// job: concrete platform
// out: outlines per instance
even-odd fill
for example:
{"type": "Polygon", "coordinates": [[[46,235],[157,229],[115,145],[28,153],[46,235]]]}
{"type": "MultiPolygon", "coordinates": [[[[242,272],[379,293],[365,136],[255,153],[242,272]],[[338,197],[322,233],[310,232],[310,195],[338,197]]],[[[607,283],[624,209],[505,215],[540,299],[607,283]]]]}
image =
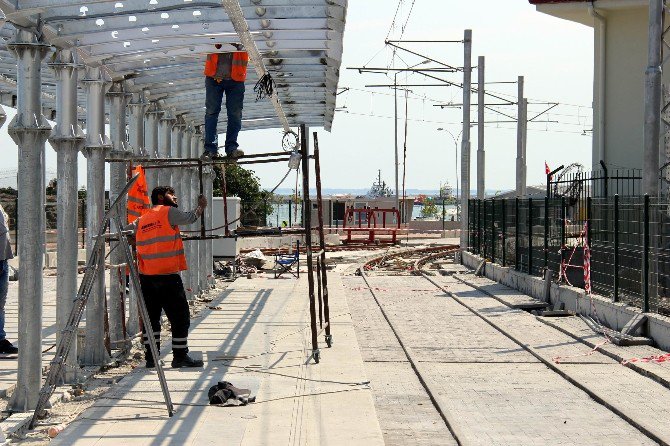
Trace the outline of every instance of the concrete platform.
{"type": "Polygon", "coordinates": [[[268,275],[249,280],[239,279],[215,297],[210,306],[218,309],[206,309],[192,324],[189,342],[191,350],[203,352],[205,369],[175,370],[169,368],[171,354],[165,354],[166,375],[177,412],[168,419],[156,373],[139,367],[66,428],[51,444],[55,445],[207,445],[234,444],[245,445],[312,444],[381,445],[383,441],[366,375],[342,287],[337,275],[330,274],[334,346],[329,349],[324,346],[320,365],[308,360],[310,355],[307,280],[302,274],[300,279],[273,279],[268,275]],[[257,396],[257,402],[240,407],[216,407],[208,405],[207,389],[221,380],[227,380],[239,387],[250,387],[257,396]],[[216,360],[219,356],[236,357],[231,360],[216,360]]]}

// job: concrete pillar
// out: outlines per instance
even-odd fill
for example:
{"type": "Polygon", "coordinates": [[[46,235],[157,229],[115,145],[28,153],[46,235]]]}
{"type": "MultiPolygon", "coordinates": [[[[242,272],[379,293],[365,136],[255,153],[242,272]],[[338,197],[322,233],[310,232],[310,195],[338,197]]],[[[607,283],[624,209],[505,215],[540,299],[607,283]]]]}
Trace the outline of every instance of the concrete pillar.
{"type": "Polygon", "coordinates": [[[517,117],[517,145],[516,168],[516,196],[522,198],[525,194],[523,180],[523,170],[524,163],[523,144],[524,124],[525,126],[524,117],[524,76],[518,76],[517,117]]]}
{"type": "MultiPolygon", "coordinates": [[[[159,120],[158,143],[158,152],[160,158],[169,158],[173,156],[171,151],[172,133],[172,127],[176,119],[173,110],[168,109],[164,110],[159,120]]],[[[165,169],[159,169],[159,179],[157,180],[159,184],[165,186],[171,184],[172,173],[172,169],[167,168],[165,169]]]]}
{"type": "MultiPolygon", "coordinates": [[[[77,120],[77,91],[78,73],[82,66],[77,63],[76,52],[69,50],[61,50],[56,53],[54,61],[48,65],[55,71],[56,81],[56,124],[48,141],[57,153],[57,297],[56,305],[57,333],[57,343],[59,343],[64,329],[74,306],[73,298],[77,295],[78,241],[78,154],[82,147],[85,138],[77,120]]],[[[65,362],[64,372],[61,378],[61,383],[76,383],[78,378],[77,345],[73,342],[65,362]]]]}
{"type": "MultiPolygon", "coordinates": [[[[145,114],[144,131],[144,144],[147,155],[151,158],[158,158],[158,147],[159,119],[163,112],[159,107],[158,101],[151,101],[145,114]]],[[[158,184],[158,169],[148,169],[146,172],[147,183],[149,194],[158,184]]]]}
{"type": "Polygon", "coordinates": [[[663,38],[664,34],[663,18],[665,14],[665,0],[649,0],[648,65],[645,72],[645,98],[644,131],[643,138],[644,146],[642,192],[651,196],[657,196],[659,188],[659,164],[661,148],[660,142],[661,128],[662,89],[663,38]]]}
{"type": "MultiPolygon", "coordinates": [[[[110,242],[110,248],[111,252],[109,262],[113,265],[110,269],[108,307],[110,340],[113,348],[122,348],[121,344],[124,339],[123,327],[126,323],[123,319],[125,314],[126,290],[126,267],[120,265],[125,265],[126,259],[121,249],[117,248],[118,242],[110,242]]],[[[110,158],[128,160],[131,154],[126,141],[126,108],[128,95],[124,82],[114,82],[107,93],[110,103],[110,111],[109,122],[112,147],[110,158]]],[[[110,167],[110,202],[114,201],[126,185],[128,177],[128,162],[111,162],[110,167]]],[[[119,211],[121,220],[124,224],[127,220],[126,209],[126,197],[123,196],[119,211]]],[[[117,232],[118,228],[112,220],[111,226],[112,232],[117,232]]]]}
{"type": "Polygon", "coordinates": [[[42,226],[44,215],[44,204],[41,186],[44,169],[43,156],[46,141],[52,129],[42,114],[41,77],[41,62],[50,47],[39,41],[36,36],[27,30],[18,29],[7,47],[17,58],[17,90],[18,94],[17,113],[8,128],[9,135],[18,146],[18,206],[20,210],[18,217],[18,247],[19,269],[18,308],[18,346],[20,353],[17,366],[17,383],[8,407],[14,411],[27,411],[35,409],[41,384],[42,318],[42,306],[43,284],[42,273],[44,258],[42,248],[45,238],[42,226]]]}
{"type": "Polygon", "coordinates": [[[472,30],[465,30],[464,35],[464,49],[463,114],[463,123],[461,155],[461,223],[460,246],[464,249],[467,247],[469,218],[468,207],[468,201],[470,197],[470,129],[471,81],[471,73],[472,67],[471,63],[472,47],[472,30]]]}
{"type": "MultiPolygon", "coordinates": [[[[110,142],[105,133],[105,112],[104,105],[105,83],[100,67],[88,67],[86,74],[86,78],[82,80],[87,89],[87,113],[86,120],[87,132],[83,151],[87,161],[87,234],[86,241],[87,259],[91,256],[94,241],[93,236],[97,235],[105,212],[105,159],[112,147],[110,142]]],[[[86,325],[84,350],[81,356],[83,364],[89,366],[99,366],[104,364],[109,357],[104,344],[104,322],[106,294],[104,268],[105,262],[104,253],[100,257],[98,266],[101,272],[96,278],[86,306],[86,325]]]]}
{"type": "MultiPolygon", "coordinates": [[[[182,149],[182,132],[186,125],[186,123],[181,115],[176,117],[175,122],[172,128],[171,146],[172,158],[182,158],[184,155],[182,149]]],[[[170,185],[174,188],[178,201],[179,206],[183,209],[182,198],[182,184],[184,176],[183,167],[171,168],[171,174],[172,176],[170,185]]],[[[183,281],[184,281],[184,273],[180,273],[183,281]]],[[[186,284],[184,282],[184,284],[186,289],[186,284]]]]}
{"type": "Polygon", "coordinates": [[[485,119],[485,56],[479,56],[478,59],[478,140],[477,163],[477,199],[484,199],[486,194],[485,193],[485,129],[484,125],[485,119]]]}
{"type": "MultiPolygon", "coordinates": [[[[186,259],[189,269],[183,271],[182,278],[185,286],[187,299],[191,300],[194,298],[196,287],[193,280],[196,276],[193,263],[194,257],[193,253],[194,243],[188,241],[184,243],[186,259]]],[[[182,210],[187,211],[193,209],[192,190],[193,168],[183,168],[182,190],[179,199],[179,205],[182,210]]],[[[186,158],[191,157],[191,138],[194,130],[193,129],[192,123],[188,123],[185,129],[182,133],[182,156],[186,158]]]]}
{"type": "Polygon", "coordinates": [[[526,197],[527,193],[527,145],[528,123],[528,101],[525,97],[523,100],[522,117],[522,159],[521,182],[521,196],[526,197]]]}

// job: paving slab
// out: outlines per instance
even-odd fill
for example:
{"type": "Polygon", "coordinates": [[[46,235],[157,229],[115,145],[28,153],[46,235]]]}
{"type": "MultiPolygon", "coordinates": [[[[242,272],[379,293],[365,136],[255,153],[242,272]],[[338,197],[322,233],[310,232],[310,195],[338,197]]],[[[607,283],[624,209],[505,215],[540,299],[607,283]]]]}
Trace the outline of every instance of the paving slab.
{"type": "MultiPolygon", "coordinates": [[[[633,426],[550,369],[535,356],[436,288],[432,296],[422,292],[408,300],[407,289],[425,289],[431,285],[422,277],[381,277],[369,276],[368,281],[405,344],[414,355],[416,365],[461,444],[525,444],[611,444],[656,444],[633,426]],[[420,349],[427,345],[440,352],[429,356],[420,349]]],[[[591,349],[574,339],[565,340],[554,334],[542,333],[542,344],[538,346],[548,355],[575,355],[568,367],[608,367],[614,362],[608,357],[586,358],[582,356],[591,349]]],[[[477,302],[479,311],[496,324],[511,315],[528,318],[543,326],[526,312],[508,308],[497,300],[452,279],[448,285],[464,288],[456,291],[477,302]]],[[[538,327],[524,326],[519,330],[533,330],[538,327]]]]}
{"type": "MultiPolygon", "coordinates": [[[[269,276],[261,275],[254,279],[239,279],[215,297],[209,308],[192,321],[189,344],[191,350],[202,352],[206,363],[203,369],[174,370],[166,367],[166,375],[177,412],[168,419],[155,372],[139,368],[122,380],[116,388],[99,400],[51,442],[55,445],[201,445],[348,444],[382,445],[383,437],[378,424],[371,393],[341,285],[335,275],[330,275],[334,342],[333,348],[323,350],[320,365],[307,360],[311,352],[306,279],[273,279],[269,276]],[[207,405],[207,389],[222,379],[241,387],[247,386],[256,392],[258,402],[239,407],[216,407],[207,405]],[[223,355],[234,360],[215,360],[223,355]]],[[[164,359],[168,365],[172,355],[163,351],[164,359]]]]}
{"type": "Polygon", "coordinates": [[[445,288],[476,311],[482,314],[503,331],[514,338],[533,353],[583,389],[592,397],[642,429],[649,435],[665,443],[670,443],[670,426],[660,420],[670,418],[670,407],[667,403],[670,391],[659,383],[623,366],[619,362],[584,344],[572,337],[541,322],[531,314],[517,310],[500,308],[495,318],[486,316],[483,310],[489,310],[497,301],[482,293],[478,296],[472,293],[472,288],[458,281],[451,281],[440,278],[444,283],[445,288]]]}

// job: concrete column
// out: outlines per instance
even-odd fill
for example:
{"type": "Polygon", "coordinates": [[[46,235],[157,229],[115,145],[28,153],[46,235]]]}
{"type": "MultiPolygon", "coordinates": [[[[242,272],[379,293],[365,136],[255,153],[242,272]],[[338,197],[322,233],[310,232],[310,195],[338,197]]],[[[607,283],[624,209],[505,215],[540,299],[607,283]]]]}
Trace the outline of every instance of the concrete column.
{"type": "MultiPolygon", "coordinates": [[[[198,295],[202,294],[206,290],[203,286],[203,280],[206,276],[201,268],[200,261],[200,253],[202,245],[202,241],[192,241],[192,255],[193,275],[192,280],[194,293],[198,295]]],[[[196,167],[192,169],[192,184],[191,190],[192,208],[197,207],[200,185],[200,180],[199,169],[196,167]]],[[[200,126],[195,126],[192,134],[190,147],[191,149],[190,156],[198,159],[199,141],[203,137],[200,126]]],[[[192,226],[190,230],[195,230],[200,228],[200,219],[192,226]]]]}
{"type": "MultiPolygon", "coordinates": [[[[182,151],[182,132],[186,124],[182,116],[181,115],[176,117],[175,122],[172,128],[171,146],[172,158],[182,158],[184,155],[182,151]]],[[[182,184],[184,176],[183,168],[179,167],[171,169],[171,174],[172,176],[170,185],[174,188],[176,196],[177,196],[179,205],[183,210],[183,206],[181,202],[182,198],[182,184]]],[[[184,275],[182,271],[180,274],[184,281],[184,275]]]]}
{"type": "MultiPolygon", "coordinates": [[[[123,332],[126,296],[126,267],[120,265],[125,265],[126,259],[121,249],[117,247],[118,242],[110,242],[111,252],[109,262],[113,265],[110,269],[108,307],[110,340],[113,348],[121,348],[124,337],[123,332]]],[[[110,158],[128,160],[131,156],[126,139],[126,108],[128,95],[124,82],[114,82],[107,93],[110,103],[110,114],[109,121],[112,146],[110,158]]],[[[111,162],[110,167],[110,201],[114,201],[126,185],[128,177],[128,162],[111,162]]],[[[119,211],[122,223],[127,221],[126,208],[126,197],[123,196],[119,211]]],[[[118,228],[112,220],[111,226],[112,232],[117,232],[118,228]]]]}
{"type": "MultiPolygon", "coordinates": [[[[105,133],[105,114],[104,105],[105,83],[100,67],[88,67],[86,74],[86,78],[82,80],[87,89],[87,113],[86,120],[87,132],[83,151],[87,161],[87,235],[86,239],[87,259],[91,256],[94,243],[93,236],[97,235],[105,212],[105,159],[112,147],[110,142],[105,133]]],[[[104,325],[105,303],[106,296],[104,268],[105,262],[104,251],[99,261],[100,272],[97,276],[86,306],[86,325],[84,350],[81,356],[83,364],[89,366],[99,366],[104,364],[109,357],[104,344],[104,325]]]]}
{"type": "Polygon", "coordinates": [[[478,59],[478,140],[477,163],[477,199],[485,199],[485,129],[484,125],[485,119],[485,56],[479,56],[478,59]]]}
{"type": "MultiPolygon", "coordinates": [[[[163,112],[159,107],[157,101],[151,101],[145,114],[144,129],[144,142],[146,153],[150,158],[154,158],[158,157],[158,135],[159,131],[158,126],[160,117],[163,112]]],[[[158,169],[148,169],[146,172],[147,183],[149,194],[158,184],[158,169]]]]}
{"type": "Polygon", "coordinates": [[[50,48],[29,31],[20,29],[6,46],[17,58],[17,90],[18,94],[17,113],[8,128],[9,135],[18,147],[18,206],[20,210],[18,217],[18,247],[19,269],[18,308],[18,346],[20,353],[17,366],[17,383],[8,407],[14,411],[27,411],[35,409],[41,384],[42,319],[43,285],[42,272],[44,259],[42,247],[46,238],[42,230],[44,215],[44,201],[41,186],[44,169],[43,156],[45,149],[45,142],[50,133],[50,126],[42,114],[41,77],[41,62],[50,48]]]}
{"type": "MultiPolygon", "coordinates": [[[[185,286],[187,299],[193,300],[197,286],[194,285],[194,278],[197,277],[195,272],[193,263],[194,257],[193,250],[194,246],[194,242],[188,241],[184,243],[186,259],[189,269],[183,271],[182,278],[185,286]]],[[[179,199],[179,205],[182,210],[187,211],[193,209],[192,190],[193,168],[183,168],[182,190],[179,199]]],[[[193,132],[193,128],[192,123],[188,123],[185,129],[182,133],[182,156],[186,158],[191,157],[191,139],[193,132]]]]}
{"type": "Polygon", "coordinates": [[[461,224],[460,245],[463,249],[467,247],[469,218],[468,207],[468,201],[470,197],[470,130],[471,82],[471,73],[472,67],[471,63],[472,47],[472,30],[465,30],[464,35],[464,49],[463,114],[463,123],[461,155],[461,224]]]}
{"type": "MultiPolygon", "coordinates": [[[[61,339],[63,330],[66,326],[74,305],[73,298],[77,295],[78,237],[78,154],[82,147],[85,138],[77,120],[77,91],[78,73],[82,66],[77,63],[76,52],[69,50],[61,50],[56,53],[54,61],[48,65],[55,71],[56,81],[56,115],[57,121],[49,139],[50,144],[57,153],[57,302],[56,306],[57,330],[57,344],[61,339]]],[[[64,373],[61,377],[61,383],[74,383],[78,380],[77,345],[73,342],[65,362],[64,373]]]]}
{"type": "Polygon", "coordinates": [[[659,162],[661,149],[660,140],[661,124],[662,90],[663,37],[664,0],[649,0],[648,65],[645,72],[645,104],[644,127],[643,183],[642,185],[643,193],[654,197],[658,194],[659,172],[659,162]]]}
{"type": "MultiPolygon", "coordinates": [[[[164,110],[159,120],[158,143],[158,152],[160,158],[169,158],[173,156],[171,151],[172,133],[172,127],[176,119],[172,110],[166,109],[168,110],[164,110]]],[[[172,169],[167,168],[165,169],[159,169],[159,179],[157,180],[159,184],[165,186],[171,184],[172,173],[172,169]]]]}
{"type": "Polygon", "coordinates": [[[516,193],[517,197],[524,197],[523,171],[524,161],[523,144],[524,124],[525,126],[524,117],[524,76],[518,76],[518,80],[517,115],[517,145],[516,168],[516,193]]]}

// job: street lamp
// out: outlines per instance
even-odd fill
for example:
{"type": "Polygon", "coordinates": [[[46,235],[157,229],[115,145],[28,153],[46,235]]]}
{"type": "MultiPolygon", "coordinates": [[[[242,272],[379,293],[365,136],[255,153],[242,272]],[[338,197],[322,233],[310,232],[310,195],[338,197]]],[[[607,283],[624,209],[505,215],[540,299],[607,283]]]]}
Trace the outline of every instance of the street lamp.
{"type": "Polygon", "coordinates": [[[444,128],[437,128],[437,131],[443,131],[449,134],[453,141],[455,146],[455,165],[454,165],[456,180],[456,193],[457,201],[456,208],[457,215],[456,217],[459,222],[460,220],[460,207],[459,203],[460,197],[459,187],[458,164],[458,149],[459,141],[462,135],[462,129],[455,137],[452,132],[444,128]]]}

